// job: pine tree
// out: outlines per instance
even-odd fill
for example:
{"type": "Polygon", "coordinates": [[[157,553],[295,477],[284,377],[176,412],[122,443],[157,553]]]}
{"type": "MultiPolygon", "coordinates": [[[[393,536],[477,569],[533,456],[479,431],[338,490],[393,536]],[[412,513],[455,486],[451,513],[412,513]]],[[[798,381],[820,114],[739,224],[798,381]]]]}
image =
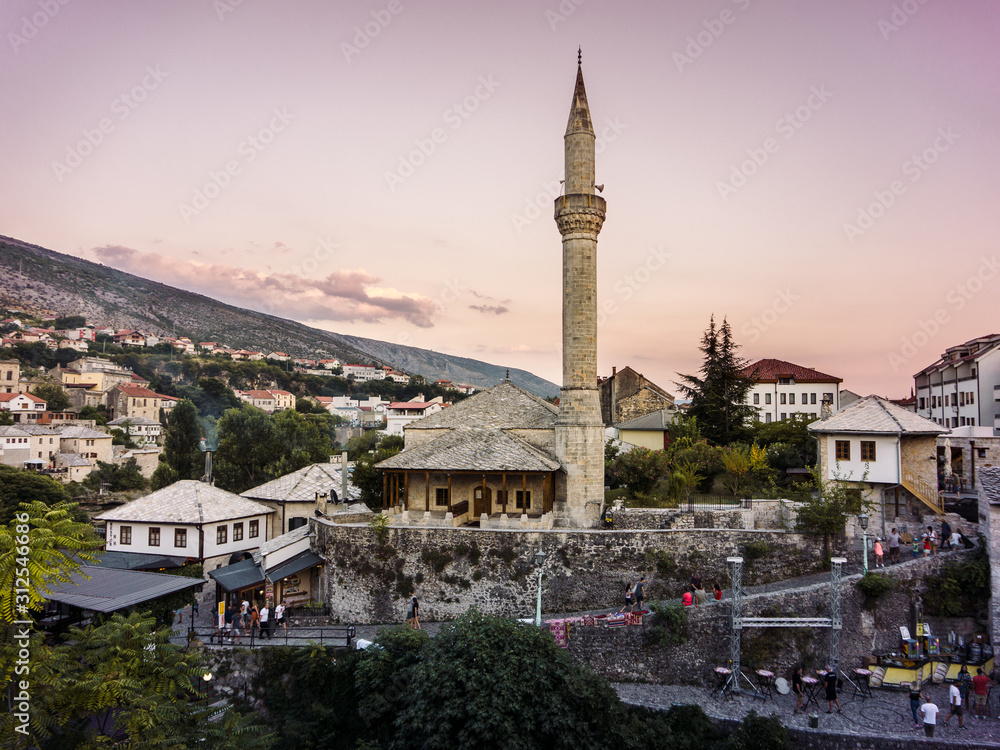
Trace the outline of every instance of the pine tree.
{"type": "Polygon", "coordinates": [[[164,460],[176,473],[178,479],[199,479],[204,473],[204,458],[199,446],[202,434],[198,421],[197,409],[191,401],[183,399],[174,407],[169,418],[164,440],[164,460]]]}
{"type": "Polygon", "coordinates": [[[740,374],[748,363],[737,354],[740,347],[733,339],[731,327],[725,317],[721,326],[716,327],[713,314],[708,328],[703,334],[700,350],[705,358],[698,375],[681,374],[682,382],[676,383],[684,395],[692,400],[688,415],[695,417],[704,436],[715,444],[725,445],[744,436],[754,416],[754,409],[746,403],[746,398],[755,381],[740,374]]]}

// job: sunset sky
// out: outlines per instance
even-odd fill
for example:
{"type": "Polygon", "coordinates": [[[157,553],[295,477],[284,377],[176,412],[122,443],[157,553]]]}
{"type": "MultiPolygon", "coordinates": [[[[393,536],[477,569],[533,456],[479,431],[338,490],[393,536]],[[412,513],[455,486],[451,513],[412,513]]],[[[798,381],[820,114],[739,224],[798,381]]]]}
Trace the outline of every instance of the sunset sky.
{"type": "Polygon", "coordinates": [[[678,374],[698,368],[697,344],[711,314],[728,317],[746,358],[780,358],[839,376],[851,391],[896,396],[908,394],[914,374],[952,344],[999,330],[1000,4],[989,0],[688,1],[510,0],[506,2],[186,0],[5,0],[0,6],[0,234],[326,329],[422,347],[525,369],[559,382],[561,246],[551,207],[562,176],[563,142],[579,47],[598,141],[597,176],[609,205],[599,244],[599,372],[629,365],[671,391],[678,374]]]}

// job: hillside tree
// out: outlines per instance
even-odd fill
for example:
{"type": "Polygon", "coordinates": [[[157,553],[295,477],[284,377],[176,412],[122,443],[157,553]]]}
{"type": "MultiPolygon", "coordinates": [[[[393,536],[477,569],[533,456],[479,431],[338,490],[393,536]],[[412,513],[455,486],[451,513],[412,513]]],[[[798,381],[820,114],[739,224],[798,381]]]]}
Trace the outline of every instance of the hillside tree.
{"type": "Polygon", "coordinates": [[[169,417],[164,439],[164,461],[176,474],[178,480],[191,479],[199,479],[204,473],[204,455],[200,449],[200,442],[203,435],[198,420],[198,413],[194,403],[184,398],[173,409],[169,417]]]}

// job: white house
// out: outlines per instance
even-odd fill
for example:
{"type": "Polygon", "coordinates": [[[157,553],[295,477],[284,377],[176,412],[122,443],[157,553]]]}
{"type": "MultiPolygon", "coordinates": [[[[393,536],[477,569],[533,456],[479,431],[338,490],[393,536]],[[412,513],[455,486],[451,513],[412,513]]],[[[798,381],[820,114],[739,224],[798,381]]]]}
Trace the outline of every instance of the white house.
{"type": "Polygon", "coordinates": [[[930,512],[941,514],[945,510],[937,487],[937,436],[947,431],[933,422],[878,396],[867,396],[824,419],[811,423],[807,429],[819,440],[819,463],[822,478],[827,481],[844,480],[862,483],[864,490],[877,507],[878,513],[872,515],[890,520],[907,515],[918,515],[930,512]]]}
{"type": "Polygon", "coordinates": [[[971,426],[982,426],[994,428],[995,434],[1000,435],[1000,334],[993,334],[974,339],[947,349],[938,360],[914,375],[917,403],[916,413],[948,428],[971,426]]]}
{"type": "Polygon", "coordinates": [[[95,517],[106,524],[106,550],[144,554],[181,556],[204,562],[207,570],[226,563],[234,553],[254,550],[267,539],[268,519],[273,510],[261,504],[196,480],[183,480],[95,517]]]}
{"type": "Polygon", "coordinates": [[[402,436],[404,426],[426,416],[442,411],[443,405],[439,397],[431,401],[421,401],[397,402],[389,404],[386,416],[387,421],[386,434],[402,436]]]}
{"type": "Polygon", "coordinates": [[[139,445],[156,444],[160,442],[163,432],[163,426],[159,421],[140,416],[131,418],[120,417],[107,423],[108,427],[120,430],[131,438],[133,442],[139,445]]]}
{"type": "Polygon", "coordinates": [[[0,426],[0,463],[19,468],[23,468],[24,464],[31,456],[31,437],[29,433],[20,427],[14,426],[0,426]]]}
{"type": "Polygon", "coordinates": [[[353,376],[357,382],[364,382],[372,380],[383,380],[385,376],[383,368],[368,365],[354,364],[345,364],[343,367],[343,377],[349,377],[353,376]]]}
{"type": "Polygon", "coordinates": [[[0,410],[5,411],[11,411],[17,413],[36,413],[46,411],[47,402],[44,400],[30,393],[0,393],[0,410]]]}
{"type": "Polygon", "coordinates": [[[747,403],[757,411],[757,421],[764,422],[781,421],[797,413],[815,417],[820,416],[823,402],[828,401],[833,412],[840,409],[839,397],[841,378],[825,374],[816,370],[777,359],[762,359],[745,367],[741,375],[756,381],[747,396],[747,403]]]}

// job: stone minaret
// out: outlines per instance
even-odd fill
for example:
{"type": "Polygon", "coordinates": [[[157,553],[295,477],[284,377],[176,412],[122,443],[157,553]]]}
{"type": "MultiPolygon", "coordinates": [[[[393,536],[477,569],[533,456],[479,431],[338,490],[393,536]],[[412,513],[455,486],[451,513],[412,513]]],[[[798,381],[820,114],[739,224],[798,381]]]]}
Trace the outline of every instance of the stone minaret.
{"type": "Polygon", "coordinates": [[[563,249],[563,382],[555,431],[556,454],[566,474],[565,485],[556,495],[557,525],[588,528],[597,525],[603,497],[604,475],[604,435],[597,378],[597,238],[605,218],[605,200],[595,194],[595,136],[585,90],[581,64],[578,57],[577,78],[565,137],[565,192],[555,202],[555,219],[562,237],[563,249]]]}

